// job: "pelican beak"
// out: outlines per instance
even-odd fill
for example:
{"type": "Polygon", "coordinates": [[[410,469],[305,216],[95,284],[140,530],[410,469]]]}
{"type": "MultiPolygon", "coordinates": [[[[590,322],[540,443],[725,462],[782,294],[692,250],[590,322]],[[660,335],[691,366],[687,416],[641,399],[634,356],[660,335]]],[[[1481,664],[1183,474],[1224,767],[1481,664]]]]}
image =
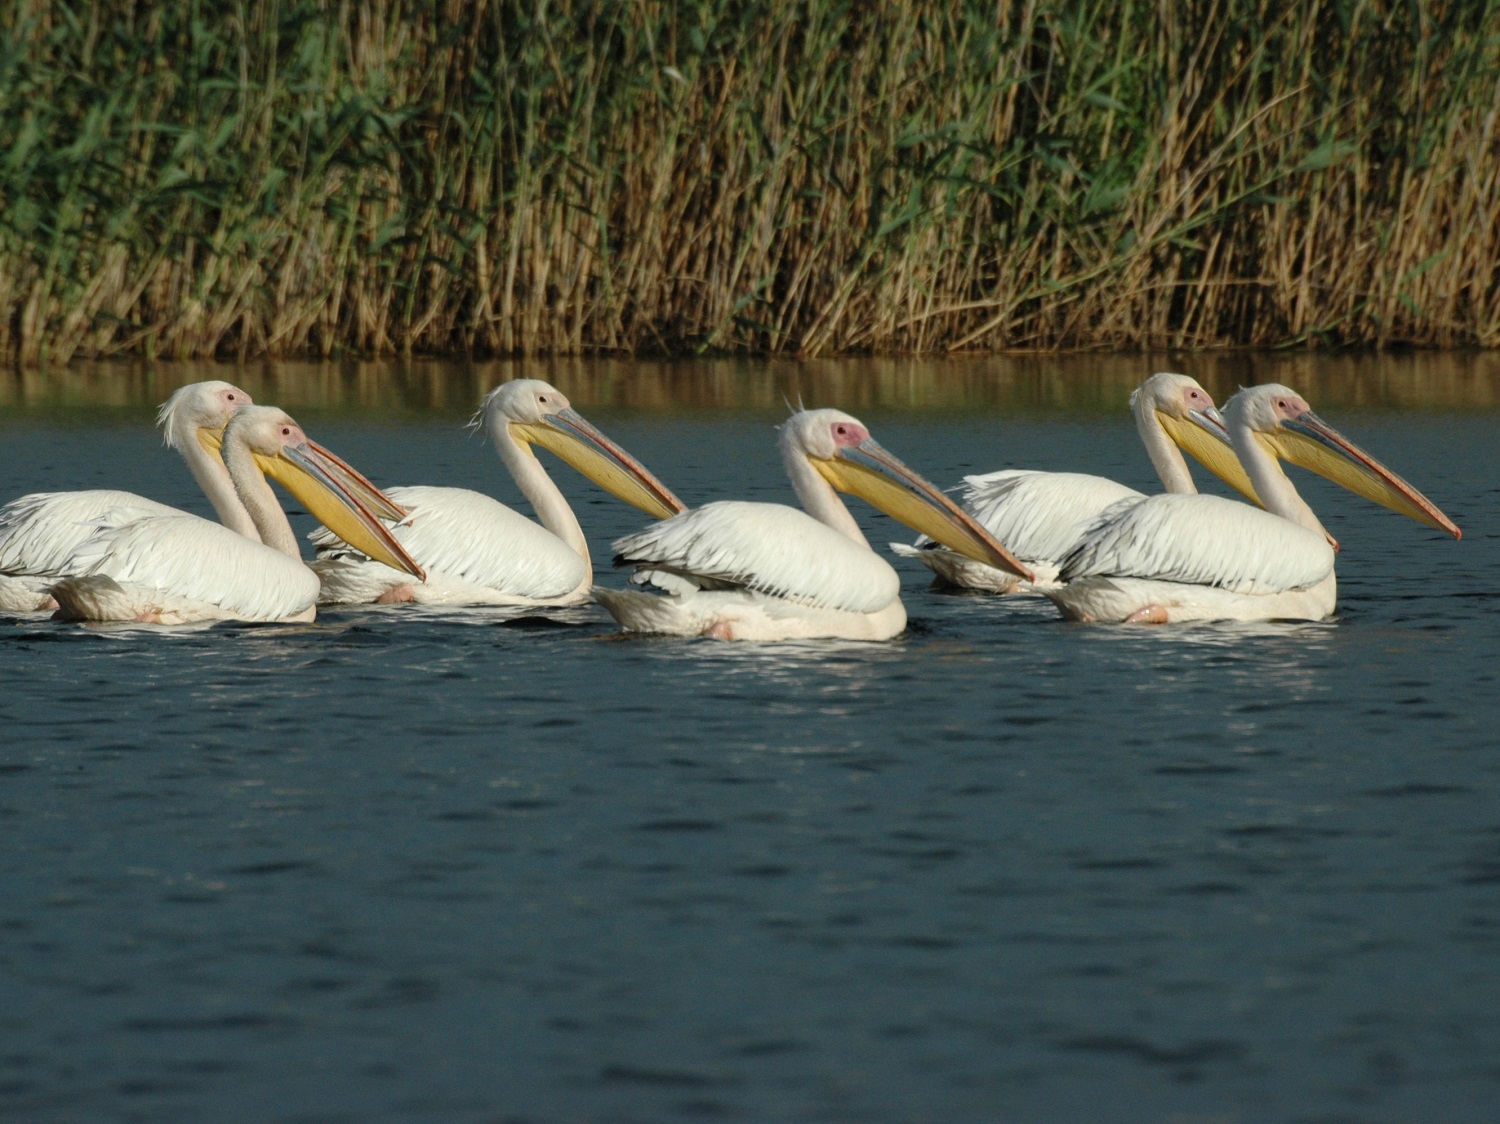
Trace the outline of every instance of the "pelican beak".
{"type": "MultiPolygon", "coordinates": [[[[314,442],[309,442],[309,447],[318,454],[323,469],[340,481],[340,490],[357,496],[367,508],[381,519],[398,522],[406,518],[408,511],[393,501],[354,468],[330,451],[314,442]]],[[[227,426],[227,422],[217,427],[202,427],[197,430],[197,437],[201,446],[212,455],[218,458],[221,454],[223,434],[227,426]]]]}
{"type": "Polygon", "coordinates": [[[316,442],[308,441],[308,448],[317,455],[324,470],[338,481],[340,491],[357,497],[360,503],[381,520],[400,522],[409,515],[409,511],[395,502],[349,464],[316,442]]]}
{"type": "Polygon", "coordinates": [[[1309,410],[1291,421],[1283,421],[1274,433],[1257,433],[1256,437],[1275,455],[1323,476],[1364,497],[1459,539],[1461,530],[1424,495],[1346,438],[1309,410]]]}
{"type": "Polygon", "coordinates": [[[834,488],[861,498],[915,530],[973,560],[1034,580],[1034,574],[1005,548],[988,531],[937,488],[901,462],[871,438],[855,446],[839,448],[833,458],[809,457],[816,469],[834,488]]]}
{"type": "Polygon", "coordinates": [[[1207,410],[1190,410],[1185,417],[1176,417],[1158,409],[1157,416],[1164,430],[1173,442],[1252,503],[1264,507],[1233,449],[1226,427],[1217,409],[1210,406],[1207,410]]]}
{"type": "Polygon", "coordinates": [[[510,422],[511,434],[529,448],[533,442],[546,448],[616,497],[658,519],[664,519],[686,510],[686,506],[637,460],[570,407],[547,415],[535,423],[510,422]]]}
{"type": "Polygon", "coordinates": [[[203,449],[211,455],[217,458],[221,456],[223,434],[227,425],[227,421],[216,427],[199,427],[196,431],[197,440],[203,449]]]}
{"type": "Polygon", "coordinates": [[[397,512],[403,511],[349,465],[315,443],[284,446],[276,455],[253,454],[264,475],[280,483],[335,535],[370,558],[425,580],[425,571],[397,541],[371,506],[397,512]],[[373,505],[367,501],[367,496],[379,498],[373,505]]]}

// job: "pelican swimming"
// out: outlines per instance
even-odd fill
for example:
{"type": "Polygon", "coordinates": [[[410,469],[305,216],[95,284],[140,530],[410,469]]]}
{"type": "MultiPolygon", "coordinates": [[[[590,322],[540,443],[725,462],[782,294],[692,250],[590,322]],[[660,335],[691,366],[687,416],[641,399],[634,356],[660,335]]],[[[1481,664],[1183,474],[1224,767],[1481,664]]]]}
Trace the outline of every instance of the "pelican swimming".
{"type": "Polygon", "coordinates": [[[323,581],[322,603],[359,603],[409,601],[444,604],[562,605],[586,602],[593,576],[587,540],[565,497],[535,455],[533,444],[545,447],[620,499],[660,519],[682,511],[686,507],[638,461],[578,414],[563,394],[548,383],[533,378],[504,382],[487,396],[476,418],[540,520],[540,526],[485,494],[460,488],[421,486],[391,487],[385,492],[409,513],[391,532],[426,569],[426,582],[412,583],[409,576],[351,553],[337,536],[322,528],[310,536],[319,553],[314,566],[323,581]]]}
{"type": "Polygon", "coordinates": [[[1284,385],[1268,384],[1242,390],[1222,410],[1235,450],[1266,510],[1211,496],[1164,495],[1125,501],[1103,513],[1061,565],[1061,587],[1043,591],[1069,619],[1158,623],[1212,619],[1325,619],[1336,605],[1335,548],[1321,524],[1277,463],[1281,458],[1318,473],[1363,496],[1459,539],[1461,532],[1433,503],[1315,415],[1306,401],[1284,385]]]}
{"type": "Polygon", "coordinates": [[[858,495],[909,526],[974,559],[1030,577],[1026,568],[957,505],[876,443],[858,420],[835,409],[796,412],[780,429],[779,447],[786,470],[805,511],[777,504],[731,501],[713,502],[616,541],[616,563],[636,566],[632,584],[657,586],[664,594],[595,588],[594,595],[627,631],[759,640],[824,637],[879,640],[900,634],[908,617],[899,597],[900,576],[885,560],[876,555],[834,489],[858,495]]]}
{"type": "MultiPolygon", "coordinates": [[[[80,543],[107,522],[126,522],[150,514],[182,514],[175,508],[127,491],[107,489],[27,494],[0,508],[0,610],[25,612],[56,609],[48,588],[66,574],[63,566],[80,543]]],[[[219,435],[232,413],[253,401],[248,393],[228,382],[212,380],[181,386],[160,408],[157,419],[167,446],[179,452],[225,526],[253,540],[259,536],[232,484],[219,455],[219,435]]]]}
{"type": "MultiPolygon", "coordinates": [[[[913,545],[891,543],[891,549],[900,556],[916,558],[936,573],[938,584],[1005,594],[1039,591],[1040,586],[1056,586],[1059,561],[1076,545],[1085,528],[1107,508],[1126,498],[1141,498],[1143,493],[1107,478],[1088,474],[1014,469],[964,477],[963,508],[1036,573],[1035,583],[961,556],[923,538],[913,545]]],[[[1197,490],[1182,448],[1253,502],[1259,502],[1229,443],[1227,432],[1209,394],[1191,376],[1161,371],[1146,379],[1129,397],[1139,436],[1166,492],[1191,495],[1197,490]]]]}
{"type": "Polygon", "coordinates": [[[235,411],[222,433],[222,460],[238,497],[259,537],[254,540],[209,520],[178,512],[150,513],[126,522],[107,522],[73,552],[65,565],[72,574],[53,585],[59,619],[143,622],[173,624],[217,620],[278,621],[314,619],[319,579],[302,561],[294,533],[267,481],[268,476],[282,484],[318,518],[368,554],[420,577],[421,569],[389,534],[379,517],[397,518],[402,513],[349,466],[309,440],[288,414],[274,407],[244,406],[235,411]]]}

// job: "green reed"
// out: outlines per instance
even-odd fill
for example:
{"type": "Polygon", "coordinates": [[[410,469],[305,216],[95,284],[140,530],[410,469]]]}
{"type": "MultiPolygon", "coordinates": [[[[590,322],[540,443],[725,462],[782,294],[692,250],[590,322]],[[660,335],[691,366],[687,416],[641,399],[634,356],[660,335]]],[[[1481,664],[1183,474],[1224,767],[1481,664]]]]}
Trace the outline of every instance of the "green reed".
{"type": "Polygon", "coordinates": [[[466,351],[484,353],[790,352],[1327,344],[1500,345],[1500,1],[1328,0],[1290,7],[1274,0],[947,0],[590,0],[136,4],[0,2],[0,345],[17,361],[131,353],[174,357],[466,351]]]}

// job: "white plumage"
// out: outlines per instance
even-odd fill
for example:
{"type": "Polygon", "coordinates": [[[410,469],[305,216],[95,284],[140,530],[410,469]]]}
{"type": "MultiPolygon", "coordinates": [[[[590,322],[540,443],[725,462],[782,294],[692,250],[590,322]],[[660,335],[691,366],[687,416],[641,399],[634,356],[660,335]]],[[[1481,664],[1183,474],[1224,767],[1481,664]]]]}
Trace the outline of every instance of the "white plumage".
{"type": "Polygon", "coordinates": [[[364,604],[379,601],[396,589],[409,590],[411,600],[432,604],[552,604],[580,600],[575,591],[589,582],[590,568],[587,560],[552,533],[487,495],[465,489],[421,485],[389,487],[383,491],[410,513],[391,531],[427,571],[427,580],[417,587],[408,575],[357,555],[324,527],[309,536],[319,555],[312,566],[323,582],[322,603],[364,604]]]}
{"type": "MultiPolygon", "coordinates": [[[[86,539],[102,531],[150,515],[184,514],[176,508],[127,491],[108,489],[26,494],[0,509],[0,609],[7,611],[46,611],[57,607],[48,590],[58,579],[71,573],[68,560],[86,539]]],[[[167,445],[180,453],[224,522],[240,534],[256,539],[257,533],[236,494],[216,450],[216,438],[207,447],[200,432],[218,433],[235,410],[252,403],[249,394],[230,383],[212,380],[181,387],[162,406],[157,417],[167,445]]]]}
{"type": "Polygon", "coordinates": [[[1139,498],[1143,493],[1107,478],[1085,474],[1023,470],[1004,470],[986,475],[966,477],[963,507],[1013,551],[1023,550],[1028,557],[1056,562],[1074,546],[1083,527],[1101,512],[1124,498],[1139,498]],[[1077,518],[1067,519],[1068,512],[1079,513],[1077,518]]]}
{"type": "Polygon", "coordinates": [[[215,523],[185,513],[152,514],[124,524],[105,527],[78,547],[69,561],[69,569],[77,576],[54,585],[61,615],[67,619],[144,621],[173,624],[210,620],[272,621],[310,619],[319,593],[319,579],[305,564],[215,523]]]}
{"type": "Polygon", "coordinates": [[[1140,498],[1142,493],[1102,476],[1017,469],[964,477],[963,508],[1034,570],[1034,583],[927,542],[889,544],[898,556],[915,558],[932,569],[943,583],[961,588],[1000,593],[1030,592],[1056,582],[1058,563],[1097,515],[1123,498],[1140,498]]]}
{"type": "MultiPolygon", "coordinates": [[[[398,564],[411,565],[389,541],[383,527],[348,484],[354,470],[309,442],[295,422],[277,408],[248,406],[238,409],[223,432],[223,465],[259,539],[250,539],[218,524],[182,512],[155,511],[122,521],[112,509],[62,564],[68,575],[51,586],[62,619],[176,624],[216,620],[276,621],[313,619],[319,584],[316,576],[302,563],[292,529],[262,473],[267,469],[296,475],[278,475],[310,509],[334,519],[337,509],[323,500],[332,496],[349,516],[336,520],[352,535],[356,522],[368,530],[367,548],[398,564]]],[[[390,502],[371,489],[372,498],[385,505],[390,502]]]]}
{"type": "Polygon", "coordinates": [[[998,542],[932,486],[876,444],[861,422],[834,409],[798,412],[782,426],[779,443],[784,465],[805,511],[780,505],[732,501],[712,503],[616,541],[617,563],[636,565],[635,584],[652,586],[660,593],[594,587],[594,595],[626,630],[728,639],[771,640],[826,637],[877,640],[899,635],[907,622],[896,571],[873,552],[834,488],[858,494],[910,525],[990,563],[1020,567],[998,542]]]}
{"type": "Polygon", "coordinates": [[[321,602],[353,604],[399,601],[454,605],[562,605],[586,602],[593,575],[586,538],[568,503],[530,448],[532,440],[544,444],[621,498],[661,517],[684,507],[642,465],[578,415],[561,392],[541,380],[521,379],[501,384],[485,399],[475,424],[481,424],[540,520],[540,526],[483,493],[451,487],[396,486],[385,492],[407,509],[407,516],[390,531],[427,572],[424,582],[363,557],[323,527],[310,536],[319,554],[313,565],[322,580],[321,602]]]}
{"type": "MultiPolygon", "coordinates": [[[[1093,475],[1018,469],[964,477],[963,507],[1036,573],[1032,583],[920,540],[915,545],[890,544],[899,556],[916,558],[935,572],[940,583],[997,593],[1028,593],[1056,584],[1060,560],[1075,546],[1087,527],[1109,507],[1127,498],[1141,498],[1143,493],[1107,478],[1093,475]]],[[[1180,374],[1159,371],[1133,392],[1130,401],[1138,433],[1164,488],[1170,493],[1194,493],[1197,489],[1178,443],[1182,442],[1216,472],[1229,472],[1235,487],[1248,488],[1234,461],[1211,397],[1194,379],[1180,374]]]]}
{"type": "Polygon", "coordinates": [[[1097,575],[1143,578],[1216,587],[1252,596],[1314,586],[1331,572],[1336,556],[1325,536],[1267,512],[1215,496],[1162,495],[1128,499],[1102,513],[1064,560],[1064,577],[1070,582],[1097,575]]]}
{"type": "Polygon", "coordinates": [[[1235,449],[1267,511],[1212,496],[1161,495],[1121,501],[1097,518],[1060,566],[1061,587],[1043,591],[1067,617],[1080,620],[1166,622],[1214,619],[1324,619],[1336,605],[1335,553],[1326,532],[1278,465],[1282,456],[1456,536],[1459,530],[1418,492],[1318,419],[1304,400],[1284,386],[1273,384],[1243,390],[1225,406],[1224,414],[1235,449]]]}
{"type": "Polygon", "coordinates": [[[718,501],[684,513],[615,542],[616,563],[644,567],[631,580],[641,583],[652,580],[657,570],[692,579],[700,589],[741,589],[796,604],[853,613],[873,613],[891,604],[899,594],[899,577],[892,567],[870,550],[799,510],[783,505],[742,501],[718,501]]]}
{"type": "Polygon", "coordinates": [[[46,611],[57,607],[48,590],[62,576],[71,556],[85,540],[102,528],[149,516],[175,513],[177,509],[125,491],[98,489],[81,491],[27,494],[0,509],[0,610],[12,612],[46,611]]]}

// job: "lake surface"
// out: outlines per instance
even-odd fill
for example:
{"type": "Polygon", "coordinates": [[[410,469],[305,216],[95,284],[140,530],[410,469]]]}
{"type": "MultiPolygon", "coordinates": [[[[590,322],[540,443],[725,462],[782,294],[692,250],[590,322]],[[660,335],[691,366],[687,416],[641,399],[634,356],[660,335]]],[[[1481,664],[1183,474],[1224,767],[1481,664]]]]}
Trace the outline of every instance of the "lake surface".
{"type": "MultiPolygon", "coordinates": [[[[31,1121],[1212,1121],[1490,1121],[1500,1100],[1500,517],[1500,365],[1483,356],[1347,358],[1228,356],[1193,362],[1134,357],[826,364],[540,364],[107,368],[0,377],[0,495],[118,483],[201,512],[207,507],[150,425],[155,405],[179,382],[223,376],[291,409],[312,435],[384,483],[460,483],[520,503],[489,446],[461,427],[493,382],[522,373],[548,377],[691,504],[728,496],[789,501],[772,444],[785,397],[855,410],[884,445],[940,483],[1007,464],[1091,471],[1150,486],[1124,396],[1151,369],[1188,369],[1221,398],[1239,382],[1279,379],[1304,390],[1320,413],[1426,492],[1465,530],[1459,544],[1312,478],[1303,490],[1341,544],[1339,618],[1326,623],[1152,628],[1065,624],[1045,602],[929,593],[924,570],[902,564],[911,629],[893,642],[758,645],[618,636],[600,611],[331,610],[310,626],[90,629],[38,619],[0,621],[0,1117],[31,1121]]],[[[580,514],[608,584],[608,542],[644,519],[551,461],[580,514]]],[[[912,536],[871,508],[856,508],[874,543],[912,536]]]]}

